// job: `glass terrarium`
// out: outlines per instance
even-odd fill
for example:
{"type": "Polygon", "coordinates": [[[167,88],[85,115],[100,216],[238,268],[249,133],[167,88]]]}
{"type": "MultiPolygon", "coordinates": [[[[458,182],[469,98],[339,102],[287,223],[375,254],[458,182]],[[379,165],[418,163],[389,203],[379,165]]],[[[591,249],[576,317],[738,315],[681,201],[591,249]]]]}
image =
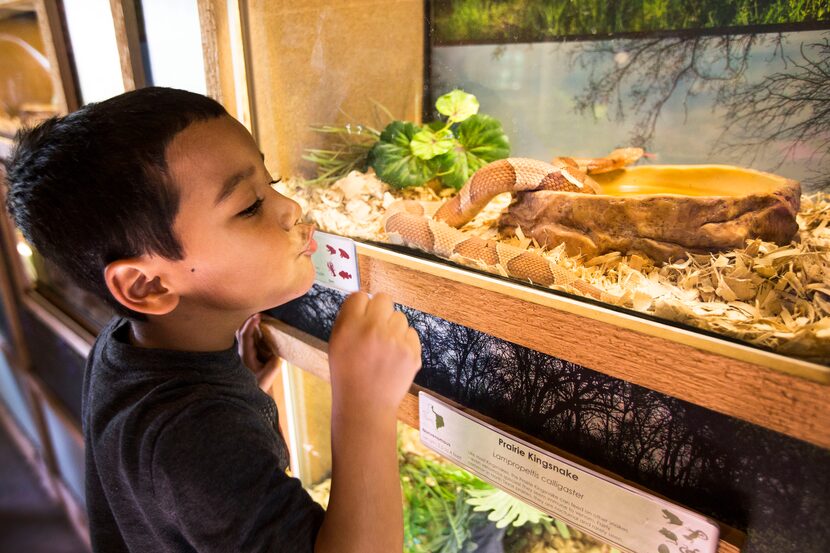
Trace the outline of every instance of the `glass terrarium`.
{"type": "MultiPolygon", "coordinates": [[[[459,0],[428,3],[424,21],[413,21],[413,30],[392,38],[368,21],[361,31],[377,37],[372,50],[340,52],[335,32],[359,32],[313,8],[299,15],[317,23],[317,33],[294,37],[309,44],[314,67],[352,71],[355,85],[337,86],[331,75],[306,84],[302,72],[290,83],[317,112],[295,106],[276,107],[279,91],[260,91],[287,75],[292,52],[253,51],[253,66],[267,68],[254,77],[255,105],[264,113],[279,113],[258,128],[265,156],[286,167],[285,158],[303,153],[306,164],[287,168],[280,189],[297,200],[320,229],[456,264],[605,307],[824,365],[830,361],[830,202],[828,118],[824,107],[830,66],[830,13],[820,3],[766,2],[703,2],[691,8],[680,3],[654,4],[459,0]],[[308,138],[303,152],[290,151],[277,139],[289,130],[308,138]],[[394,59],[401,78],[383,80],[383,65],[371,62],[377,56],[394,59]],[[423,60],[402,46],[408,40],[421,41],[420,28],[425,29],[423,60]]],[[[265,28],[280,12],[257,8],[265,28]]],[[[397,19],[416,18],[418,11],[411,8],[397,19]]]]}

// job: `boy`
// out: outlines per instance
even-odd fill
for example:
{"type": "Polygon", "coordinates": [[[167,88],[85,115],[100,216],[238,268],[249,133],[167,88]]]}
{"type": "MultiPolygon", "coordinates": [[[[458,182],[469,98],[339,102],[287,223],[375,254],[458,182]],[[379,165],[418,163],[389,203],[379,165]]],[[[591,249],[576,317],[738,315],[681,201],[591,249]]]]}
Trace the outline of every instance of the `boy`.
{"type": "Polygon", "coordinates": [[[388,553],[402,550],[402,514],[396,450],[396,410],[421,365],[418,337],[385,295],[352,294],[344,303],[330,338],[333,474],[329,508],[324,514],[294,479],[286,476],[287,448],[278,430],[275,402],[257,386],[267,389],[274,376],[275,360],[259,361],[255,339],[257,313],[304,294],[314,281],[312,227],[300,223],[299,205],[274,191],[261,154],[249,133],[214,100],[174,89],[145,88],[94,104],[20,134],[8,171],[8,209],[29,242],[83,285],[110,303],[121,314],[100,333],[86,368],[82,416],[86,447],[86,495],[93,548],[102,552],[239,552],[243,551],[388,553]],[[239,359],[234,332],[240,328],[239,359]]]}

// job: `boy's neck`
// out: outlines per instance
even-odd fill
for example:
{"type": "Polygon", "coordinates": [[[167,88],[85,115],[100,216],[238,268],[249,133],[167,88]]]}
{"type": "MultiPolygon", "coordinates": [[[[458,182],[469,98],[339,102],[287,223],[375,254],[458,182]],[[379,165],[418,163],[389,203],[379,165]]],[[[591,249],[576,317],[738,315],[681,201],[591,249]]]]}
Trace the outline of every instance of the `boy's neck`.
{"type": "Polygon", "coordinates": [[[150,317],[148,321],[131,321],[130,343],[135,346],[146,348],[201,352],[222,351],[233,346],[236,331],[248,316],[231,316],[224,312],[221,316],[209,317],[183,317],[172,314],[160,317],[150,317]]]}

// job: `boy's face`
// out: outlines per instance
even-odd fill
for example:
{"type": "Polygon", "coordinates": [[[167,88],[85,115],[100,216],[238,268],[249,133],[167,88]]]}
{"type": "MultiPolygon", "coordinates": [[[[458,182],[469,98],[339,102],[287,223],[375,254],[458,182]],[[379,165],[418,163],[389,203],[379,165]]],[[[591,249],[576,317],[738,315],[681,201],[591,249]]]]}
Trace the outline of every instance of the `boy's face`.
{"type": "Polygon", "coordinates": [[[174,228],[184,248],[185,258],[174,263],[173,274],[181,305],[195,302],[196,307],[248,314],[273,307],[304,294],[314,282],[314,271],[310,257],[317,245],[312,238],[313,228],[309,225],[297,224],[302,213],[297,203],[271,189],[272,178],[265,167],[263,157],[248,131],[230,116],[192,124],[173,138],[166,151],[166,158],[171,177],[180,190],[180,205],[174,228]]]}

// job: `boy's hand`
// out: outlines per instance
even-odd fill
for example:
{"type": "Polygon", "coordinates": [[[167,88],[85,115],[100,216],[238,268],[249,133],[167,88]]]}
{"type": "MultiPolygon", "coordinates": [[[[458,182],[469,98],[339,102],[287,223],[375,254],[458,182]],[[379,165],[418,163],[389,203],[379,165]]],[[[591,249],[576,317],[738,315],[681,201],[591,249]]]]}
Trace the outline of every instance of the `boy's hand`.
{"type": "Polygon", "coordinates": [[[263,339],[259,326],[261,318],[261,314],[255,314],[248,319],[236,333],[239,354],[243,362],[254,374],[260,388],[268,394],[278,373],[278,358],[263,339]]]}
{"type": "Polygon", "coordinates": [[[387,410],[394,414],[421,366],[421,346],[417,333],[410,327],[404,314],[394,309],[391,299],[387,294],[380,293],[370,299],[365,292],[357,292],[346,299],[335,322],[329,342],[329,355],[333,400],[338,406],[362,412],[378,409],[387,410]]]}

